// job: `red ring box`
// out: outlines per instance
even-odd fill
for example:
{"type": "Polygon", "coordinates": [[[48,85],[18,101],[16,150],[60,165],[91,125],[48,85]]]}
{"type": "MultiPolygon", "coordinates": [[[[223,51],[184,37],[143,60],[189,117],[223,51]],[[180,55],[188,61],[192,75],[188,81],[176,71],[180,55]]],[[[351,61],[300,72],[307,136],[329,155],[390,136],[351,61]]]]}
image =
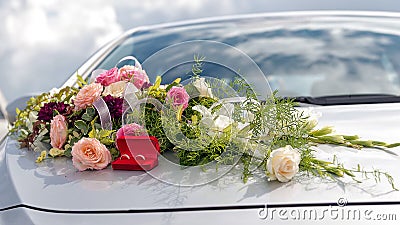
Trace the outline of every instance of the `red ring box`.
{"type": "Polygon", "coordinates": [[[117,148],[120,152],[120,157],[111,163],[113,170],[133,170],[146,171],[152,169],[158,165],[158,156],[160,151],[160,147],[157,138],[153,136],[124,136],[117,138],[116,143],[117,148]]]}

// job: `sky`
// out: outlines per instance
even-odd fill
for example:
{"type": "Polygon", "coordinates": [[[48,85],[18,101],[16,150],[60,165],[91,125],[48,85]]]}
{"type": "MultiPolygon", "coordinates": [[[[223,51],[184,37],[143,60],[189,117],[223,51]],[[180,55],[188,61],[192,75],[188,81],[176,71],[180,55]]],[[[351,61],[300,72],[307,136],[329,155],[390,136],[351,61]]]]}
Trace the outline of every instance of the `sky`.
{"type": "Polygon", "coordinates": [[[115,1],[103,0],[0,0],[0,89],[4,96],[9,102],[21,96],[47,91],[56,86],[60,85],[92,54],[103,45],[127,30],[138,26],[209,17],[243,14],[283,11],[310,10],[364,10],[395,11],[400,12],[400,2],[396,0],[337,0],[333,1],[323,0],[193,0],[176,0],[172,1],[160,0],[119,0],[115,1]]]}

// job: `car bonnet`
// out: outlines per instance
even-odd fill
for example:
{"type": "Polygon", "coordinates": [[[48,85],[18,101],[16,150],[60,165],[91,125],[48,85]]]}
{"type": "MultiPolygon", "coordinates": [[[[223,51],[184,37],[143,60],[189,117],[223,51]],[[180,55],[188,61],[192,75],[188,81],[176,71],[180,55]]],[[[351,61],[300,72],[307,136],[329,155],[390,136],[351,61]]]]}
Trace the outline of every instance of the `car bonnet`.
{"type": "MultiPolygon", "coordinates": [[[[388,202],[400,199],[400,191],[393,191],[383,176],[381,182],[375,183],[373,178],[366,180],[360,176],[361,184],[346,178],[341,181],[335,181],[299,174],[289,183],[269,182],[264,174],[257,172],[245,183],[241,179],[241,171],[239,167],[235,167],[221,178],[203,185],[193,186],[183,186],[173,184],[154,178],[154,174],[160,178],[165,174],[174,174],[174,169],[162,164],[152,170],[153,175],[138,171],[120,171],[109,168],[103,170],[78,172],[73,166],[70,158],[59,158],[46,160],[42,163],[34,163],[38,153],[19,148],[18,142],[10,136],[2,145],[0,157],[0,172],[2,179],[0,186],[0,209],[21,205],[47,210],[58,210],[64,212],[106,211],[165,210],[178,210],[209,207],[257,207],[267,204],[284,204],[288,205],[305,204],[335,203],[339,199],[345,197],[350,202],[388,202]]],[[[318,126],[334,125],[337,133],[353,135],[357,134],[366,139],[376,139],[390,143],[398,141],[400,130],[400,104],[373,104],[369,105],[356,105],[315,107],[314,110],[323,113],[318,126]]],[[[334,156],[347,167],[354,168],[359,164],[366,170],[378,169],[389,172],[395,180],[396,185],[400,185],[400,179],[398,147],[390,150],[366,149],[359,150],[339,146],[321,145],[316,148],[315,156],[332,162],[334,156]]],[[[191,173],[176,180],[199,179],[203,172],[199,169],[196,174],[191,173]]],[[[214,169],[206,171],[211,173],[214,169]]]]}

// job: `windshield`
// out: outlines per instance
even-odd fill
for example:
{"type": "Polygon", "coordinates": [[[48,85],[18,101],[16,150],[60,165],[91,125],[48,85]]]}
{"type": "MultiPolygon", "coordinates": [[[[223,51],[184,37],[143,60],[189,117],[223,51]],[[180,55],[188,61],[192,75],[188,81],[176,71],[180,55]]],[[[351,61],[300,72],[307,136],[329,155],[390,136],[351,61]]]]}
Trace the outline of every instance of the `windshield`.
{"type": "MultiPolygon", "coordinates": [[[[392,18],[359,17],[345,17],[335,18],[315,17],[309,18],[256,18],[176,27],[162,28],[134,33],[115,49],[98,67],[106,69],[113,67],[123,56],[133,55],[142,61],[161,49],[174,44],[190,40],[210,40],[222,42],[236,47],[254,60],[266,76],[273,90],[279,90],[280,96],[310,96],[314,97],[332,95],[373,94],[391,94],[398,95],[400,91],[399,71],[400,67],[400,38],[399,33],[400,23],[392,18]]],[[[229,77],[225,71],[221,70],[217,72],[213,71],[214,67],[210,66],[207,75],[213,74],[220,76],[229,77]]],[[[149,74],[153,82],[155,76],[160,74],[149,74]]],[[[168,63],[168,57],[163,63],[168,63]]],[[[183,74],[176,74],[177,78],[183,74]]],[[[251,76],[250,73],[243,76],[251,76]]]]}

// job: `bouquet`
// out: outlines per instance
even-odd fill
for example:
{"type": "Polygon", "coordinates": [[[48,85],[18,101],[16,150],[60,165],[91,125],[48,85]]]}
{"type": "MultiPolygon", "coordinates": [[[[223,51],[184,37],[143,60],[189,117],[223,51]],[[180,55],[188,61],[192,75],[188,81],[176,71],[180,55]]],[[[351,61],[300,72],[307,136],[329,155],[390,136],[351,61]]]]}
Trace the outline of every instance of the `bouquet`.
{"type": "Polygon", "coordinates": [[[202,76],[202,66],[204,58],[195,57],[195,62],[192,68],[192,78],[183,84],[179,78],[165,85],[159,75],[153,84],[136,58],[129,57],[135,61],[135,65],[126,65],[120,68],[115,67],[109,70],[97,70],[92,73],[92,77],[86,80],[78,76],[77,87],[67,87],[31,98],[24,110],[17,109],[17,119],[12,129],[17,134],[21,147],[38,152],[37,163],[56,157],[69,157],[78,171],[106,169],[112,161],[124,158],[115,142],[118,138],[130,136],[155,137],[159,141],[161,154],[172,151],[181,166],[200,166],[212,163],[230,165],[241,163],[243,169],[242,178],[245,183],[255,170],[262,170],[268,180],[289,181],[300,172],[330,179],[348,176],[359,182],[356,174],[371,174],[377,177],[384,175],[395,190],[394,180],[388,173],[377,170],[367,171],[357,168],[346,168],[336,160],[329,162],[314,157],[314,147],[320,144],[330,144],[356,148],[368,147],[389,148],[399,146],[399,143],[391,144],[370,140],[362,140],[356,135],[345,135],[335,134],[332,127],[316,128],[321,115],[314,111],[297,108],[297,104],[288,98],[279,98],[276,91],[266,101],[260,101],[250,85],[238,78],[229,84],[221,80],[202,76]]]}

